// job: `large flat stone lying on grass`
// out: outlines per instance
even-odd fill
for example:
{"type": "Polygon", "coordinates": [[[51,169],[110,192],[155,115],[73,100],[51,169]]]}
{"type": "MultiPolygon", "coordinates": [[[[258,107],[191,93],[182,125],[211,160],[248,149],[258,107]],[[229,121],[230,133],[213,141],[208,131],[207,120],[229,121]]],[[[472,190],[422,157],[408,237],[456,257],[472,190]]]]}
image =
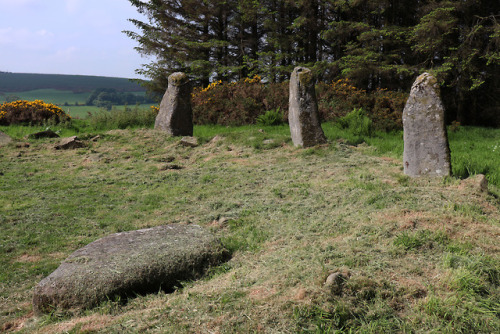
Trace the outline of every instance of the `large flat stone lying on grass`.
{"type": "Polygon", "coordinates": [[[35,288],[33,300],[34,309],[37,313],[49,312],[55,308],[66,309],[79,309],[91,307],[101,302],[118,296],[125,297],[162,290],[171,290],[177,285],[178,281],[197,278],[203,274],[209,266],[215,265],[227,259],[227,253],[217,238],[197,225],[169,225],[158,227],[114,234],[95,241],[71,254],[54,272],[40,282],[35,288]]]}

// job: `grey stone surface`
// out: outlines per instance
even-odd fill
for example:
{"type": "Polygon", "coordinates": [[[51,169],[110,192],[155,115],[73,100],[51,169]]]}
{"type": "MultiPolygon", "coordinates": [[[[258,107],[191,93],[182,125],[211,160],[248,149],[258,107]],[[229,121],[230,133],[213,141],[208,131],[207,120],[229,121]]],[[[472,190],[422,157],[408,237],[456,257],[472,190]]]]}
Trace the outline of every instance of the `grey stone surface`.
{"type": "Polygon", "coordinates": [[[168,87],[164,95],[160,105],[160,110],[155,121],[155,129],[163,130],[172,136],[192,136],[193,132],[193,119],[191,103],[191,86],[188,77],[183,72],[176,72],[169,76],[168,81],[168,87]]]}
{"type": "Polygon", "coordinates": [[[335,295],[340,295],[342,291],[343,286],[347,278],[346,276],[339,272],[335,272],[335,273],[330,274],[327,278],[325,282],[325,287],[329,288],[331,292],[335,295]]]}
{"type": "Polygon", "coordinates": [[[13,141],[11,137],[6,134],[2,132],[0,132],[0,146],[4,146],[7,145],[13,141]]]}
{"type": "Polygon", "coordinates": [[[450,153],[445,124],[445,111],[441,100],[439,87],[436,79],[428,73],[424,73],[417,78],[413,85],[407,102],[403,112],[404,142],[404,152],[403,157],[404,173],[412,177],[425,176],[445,176],[450,175],[451,168],[450,159],[450,153]]]}
{"type": "Polygon", "coordinates": [[[71,137],[63,138],[59,144],[55,145],[55,149],[74,149],[79,148],[86,147],[86,144],[78,139],[75,135],[71,137]]]}
{"type": "Polygon", "coordinates": [[[291,75],[289,91],[289,123],[292,140],[295,146],[307,147],[321,144],[326,142],[326,138],[321,127],[315,90],[315,81],[312,73],[309,69],[302,67],[296,67],[291,75]]]}
{"type": "Polygon", "coordinates": [[[480,174],[478,174],[461,181],[462,184],[467,187],[474,190],[475,191],[481,193],[487,193],[488,191],[488,181],[485,176],[486,175],[480,174]]]}
{"type": "Polygon", "coordinates": [[[95,241],[71,254],[54,272],[40,282],[34,289],[33,304],[36,313],[49,312],[55,308],[71,310],[88,308],[108,299],[112,299],[118,296],[127,297],[142,293],[157,292],[161,289],[169,291],[173,289],[180,281],[199,277],[209,267],[227,259],[227,253],[217,238],[197,225],[167,225],[152,228],[114,234],[95,241]]]}
{"type": "Polygon", "coordinates": [[[199,143],[197,138],[195,137],[183,137],[180,142],[181,145],[189,147],[195,147],[199,146],[199,143]]]}

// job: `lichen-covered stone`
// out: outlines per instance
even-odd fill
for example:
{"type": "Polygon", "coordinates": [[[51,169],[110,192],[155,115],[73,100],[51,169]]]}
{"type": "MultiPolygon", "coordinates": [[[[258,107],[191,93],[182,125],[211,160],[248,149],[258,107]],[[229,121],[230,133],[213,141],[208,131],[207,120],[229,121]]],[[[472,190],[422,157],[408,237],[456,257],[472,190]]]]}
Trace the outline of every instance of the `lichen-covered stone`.
{"type": "Polygon", "coordinates": [[[168,87],[164,95],[160,105],[160,109],[155,121],[155,129],[163,130],[172,136],[192,136],[193,132],[193,119],[191,103],[191,86],[188,78],[185,73],[177,72],[170,75],[168,79],[168,87]]]}
{"type": "Polygon", "coordinates": [[[291,75],[289,91],[289,123],[292,140],[295,146],[307,147],[321,144],[326,142],[326,138],[321,127],[315,90],[315,81],[312,73],[309,69],[302,67],[296,67],[291,75]]]}
{"type": "Polygon", "coordinates": [[[86,144],[80,140],[75,136],[64,138],[63,138],[59,144],[55,145],[55,149],[59,149],[57,150],[64,149],[62,150],[81,148],[86,147],[86,144]]]}
{"type": "Polygon", "coordinates": [[[56,308],[61,309],[79,309],[91,307],[103,301],[117,297],[127,297],[142,293],[157,292],[161,289],[170,290],[176,286],[179,281],[196,278],[202,274],[209,266],[218,264],[227,258],[227,253],[217,238],[197,225],[166,225],[152,228],[114,234],[98,240],[74,252],[54,272],[44,279],[35,287],[33,299],[34,310],[38,313],[51,311],[56,308]]]}
{"type": "Polygon", "coordinates": [[[445,111],[440,96],[440,90],[436,78],[428,73],[424,73],[417,78],[413,85],[407,102],[403,112],[404,140],[404,148],[403,161],[405,174],[413,177],[424,176],[445,176],[450,175],[451,168],[450,159],[450,153],[445,124],[445,111]]]}

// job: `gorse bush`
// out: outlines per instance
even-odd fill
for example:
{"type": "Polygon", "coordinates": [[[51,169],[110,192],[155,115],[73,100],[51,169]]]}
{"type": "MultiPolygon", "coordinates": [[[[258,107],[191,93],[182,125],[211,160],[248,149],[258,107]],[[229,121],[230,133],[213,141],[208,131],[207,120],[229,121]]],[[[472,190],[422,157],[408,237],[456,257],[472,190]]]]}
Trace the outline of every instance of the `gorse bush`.
{"type": "Polygon", "coordinates": [[[192,95],[193,119],[195,124],[243,125],[255,123],[258,116],[264,113],[264,111],[276,109],[287,110],[288,106],[288,86],[284,84],[273,83],[267,84],[261,83],[259,75],[254,77],[231,83],[223,83],[220,81],[215,82],[204,88],[199,87],[194,89],[192,95]]]}
{"type": "MultiPolygon", "coordinates": [[[[193,115],[195,124],[243,125],[256,123],[267,110],[282,110],[282,119],[286,120],[288,116],[289,83],[262,83],[259,75],[236,82],[226,83],[217,80],[206,87],[199,87],[194,89],[192,95],[193,115]]],[[[362,108],[366,110],[366,114],[373,122],[373,127],[378,130],[389,131],[402,128],[401,116],[407,98],[407,94],[382,90],[367,92],[352,85],[348,79],[342,79],[331,83],[318,83],[316,87],[319,112],[321,120],[326,121],[336,120],[346,115],[355,108],[362,108]]]]}
{"type": "Polygon", "coordinates": [[[23,124],[42,124],[48,121],[56,123],[67,121],[71,119],[62,109],[53,104],[46,103],[41,100],[30,101],[19,100],[17,101],[0,104],[0,125],[23,124]]]}

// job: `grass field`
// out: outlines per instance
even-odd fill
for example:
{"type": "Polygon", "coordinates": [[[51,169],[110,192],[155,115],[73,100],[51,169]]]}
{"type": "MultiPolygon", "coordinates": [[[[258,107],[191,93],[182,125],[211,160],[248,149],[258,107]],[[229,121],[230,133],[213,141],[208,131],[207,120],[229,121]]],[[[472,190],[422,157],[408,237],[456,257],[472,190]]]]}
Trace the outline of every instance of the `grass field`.
{"type": "MultiPolygon", "coordinates": [[[[347,145],[351,135],[333,124],[322,124],[330,144],[306,149],[293,148],[288,127],[241,127],[197,126],[194,133],[201,145],[193,149],[179,145],[179,140],[150,129],[98,130],[89,127],[86,120],[77,120],[73,128],[58,128],[65,137],[76,133],[84,140],[100,135],[98,141],[87,141],[89,147],[70,151],[54,151],[55,139],[29,140],[29,147],[14,143],[0,149],[0,329],[7,331],[58,333],[101,332],[208,333],[495,333],[500,331],[500,269],[498,239],[500,235],[500,212],[499,189],[491,183],[489,193],[482,193],[458,178],[412,179],[403,175],[401,162],[402,144],[401,134],[381,134],[358,146],[347,145]],[[229,262],[212,270],[206,278],[193,282],[183,282],[183,287],[172,294],[159,293],[138,297],[125,303],[110,300],[93,309],[74,314],[58,312],[40,317],[33,317],[31,303],[32,288],[74,250],[110,233],[160,225],[170,223],[199,224],[216,234],[233,255],[229,262]],[[326,276],[338,271],[347,278],[340,290],[324,286],[326,276]],[[168,169],[169,164],[177,164],[181,169],[168,169]]],[[[450,135],[453,159],[483,166],[491,162],[488,172],[494,174],[493,164],[499,165],[491,151],[498,140],[499,130],[463,128],[450,135]]],[[[2,131],[20,139],[36,129],[25,127],[0,127],[2,131]]]]}
{"type": "MultiPolygon", "coordinates": [[[[55,104],[59,106],[72,117],[82,118],[86,118],[89,112],[94,113],[101,111],[101,108],[94,106],[86,106],[85,104],[87,99],[90,95],[90,92],[75,93],[71,91],[51,89],[42,89],[38,90],[21,92],[17,92],[14,94],[24,100],[32,101],[37,100],[42,100],[47,103],[55,104]],[[63,105],[66,103],[70,104],[67,106],[63,105]],[[79,105],[75,107],[75,103],[79,105]]],[[[0,95],[0,103],[3,103],[8,94],[0,95]]],[[[147,108],[151,106],[151,104],[146,105],[142,105],[141,108],[147,108]]],[[[117,109],[123,109],[125,106],[113,106],[117,109]]],[[[134,94],[144,95],[144,92],[137,92],[134,94]]],[[[134,107],[133,105],[128,107],[134,107]]]]}
{"type": "MultiPolygon", "coordinates": [[[[86,100],[90,96],[90,92],[85,92],[75,93],[69,90],[45,89],[38,89],[29,91],[17,92],[13,94],[19,97],[23,100],[33,101],[34,100],[43,100],[44,102],[51,103],[59,105],[66,103],[74,105],[76,103],[81,104],[85,104],[86,100]]],[[[5,101],[5,99],[9,94],[4,94],[0,96],[0,103],[5,101]]]]}

